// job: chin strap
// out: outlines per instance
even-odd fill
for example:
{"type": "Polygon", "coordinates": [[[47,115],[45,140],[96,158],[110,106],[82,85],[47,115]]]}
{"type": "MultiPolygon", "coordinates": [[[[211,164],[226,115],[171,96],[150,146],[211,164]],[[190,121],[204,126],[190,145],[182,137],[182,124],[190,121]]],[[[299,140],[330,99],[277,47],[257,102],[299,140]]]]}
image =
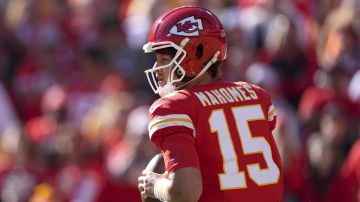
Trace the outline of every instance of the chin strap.
{"type": "Polygon", "coordinates": [[[159,93],[160,97],[164,97],[166,95],[175,91],[176,89],[177,88],[173,85],[168,83],[169,84],[164,85],[164,86],[159,88],[159,93]]]}
{"type": "MultiPolygon", "coordinates": [[[[198,75],[189,81],[177,87],[170,83],[170,74],[168,78],[167,84],[162,87],[160,87],[158,88],[158,92],[161,98],[162,97],[166,95],[174,91],[182,88],[190,83],[194,81],[204,74],[209,68],[212,65],[218,61],[218,58],[220,54],[220,51],[217,51],[214,55],[210,60],[199,73],[198,75]]],[[[185,38],[185,40],[184,38],[180,44],[181,49],[182,48],[189,42],[189,38],[185,38]]],[[[143,49],[146,50],[144,49],[149,48],[147,47],[143,49]]]]}
{"type": "Polygon", "coordinates": [[[181,88],[190,83],[194,81],[202,75],[207,71],[209,67],[218,61],[218,56],[220,55],[220,51],[217,51],[211,59],[199,73],[197,76],[184,84],[181,85],[177,87],[176,88],[175,90],[181,89],[181,88]]]}

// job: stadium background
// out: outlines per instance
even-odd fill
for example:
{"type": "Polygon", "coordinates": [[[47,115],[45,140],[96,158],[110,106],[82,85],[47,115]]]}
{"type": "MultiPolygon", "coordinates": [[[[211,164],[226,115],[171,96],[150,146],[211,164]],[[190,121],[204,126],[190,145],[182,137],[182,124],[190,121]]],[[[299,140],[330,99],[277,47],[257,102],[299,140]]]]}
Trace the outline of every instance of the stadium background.
{"type": "Polygon", "coordinates": [[[199,5],[211,10],[219,16],[226,30],[228,43],[228,58],[223,67],[223,79],[231,81],[244,80],[260,85],[270,93],[278,110],[278,122],[275,134],[281,153],[285,175],[285,188],[284,201],[312,201],[317,202],[344,201],[360,201],[359,187],[360,177],[360,2],[356,0],[139,0],[0,0],[0,201],[7,202],[114,202],[136,202],[141,200],[137,187],[137,177],[148,161],[157,151],[147,138],[147,110],[152,101],[157,98],[151,91],[143,71],[152,66],[152,57],[142,52],[149,28],[154,19],[167,9],[182,5],[199,5]]]}

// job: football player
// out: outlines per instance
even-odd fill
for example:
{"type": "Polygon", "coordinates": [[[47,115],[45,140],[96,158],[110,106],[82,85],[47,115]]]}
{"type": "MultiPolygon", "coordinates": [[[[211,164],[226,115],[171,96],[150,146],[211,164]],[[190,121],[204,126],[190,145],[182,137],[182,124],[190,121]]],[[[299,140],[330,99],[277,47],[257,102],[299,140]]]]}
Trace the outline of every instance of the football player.
{"type": "Polygon", "coordinates": [[[147,43],[143,48],[146,53],[155,52],[156,61],[153,67],[145,71],[151,87],[161,97],[152,104],[149,111],[151,120],[148,127],[150,139],[161,151],[164,161],[166,172],[159,174],[145,169],[138,179],[138,186],[143,198],[156,199],[167,201],[235,202],[242,201],[281,201],[283,189],[283,176],[279,154],[272,134],[276,121],[276,111],[268,94],[260,87],[244,82],[232,82],[218,81],[221,75],[220,62],[225,60],[227,47],[223,26],[217,17],[210,11],[199,7],[191,6],[184,6],[169,11],[160,16],[152,26],[147,43]]]}

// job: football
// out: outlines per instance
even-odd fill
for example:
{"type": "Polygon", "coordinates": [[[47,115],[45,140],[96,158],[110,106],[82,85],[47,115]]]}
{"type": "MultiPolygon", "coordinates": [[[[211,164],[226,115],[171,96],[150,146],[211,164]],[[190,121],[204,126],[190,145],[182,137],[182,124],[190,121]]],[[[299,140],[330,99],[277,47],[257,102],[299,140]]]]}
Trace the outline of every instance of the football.
{"type": "Polygon", "coordinates": [[[150,160],[145,169],[146,170],[151,171],[157,173],[163,173],[165,170],[163,158],[161,154],[162,153],[159,153],[157,154],[150,160]]]}
{"type": "MultiPolygon", "coordinates": [[[[145,169],[145,170],[150,171],[157,173],[163,173],[165,169],[164,164],[163,158],[161,154],[162,153],[158,153],[150,160],[145,169]]],[[[148,197],[146,198],[142,198],[142,202],[162,202],[159,200],[154,198],[148,197]]]]}

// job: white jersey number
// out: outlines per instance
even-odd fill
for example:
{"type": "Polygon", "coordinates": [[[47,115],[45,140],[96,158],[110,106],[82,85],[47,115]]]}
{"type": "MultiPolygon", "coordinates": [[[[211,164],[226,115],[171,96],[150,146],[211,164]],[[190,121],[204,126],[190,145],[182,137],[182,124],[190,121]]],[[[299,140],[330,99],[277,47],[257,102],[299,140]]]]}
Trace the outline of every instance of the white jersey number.
{"type": "MultiPolygon", "coordinates": [[[[249,164],[247,166],[247,172],[251,180],[252,180],[259,186],[274,184],[278,182],[280,174],[279,168],[275,163],[272,157],[271,147],[264,137],[253,137],[248,123],[252,121],[265,120],[263,111],[260,105],[248,105],[250,106],[236,107],[232,107],[232,113],[235,120],[237,129],[240,139],[244,155],[247,155],[257,153],[261,153],[266,163],[267,168],[261,169],[259,163],[249,164]]],[[[231,189],[247,188],[247,185],[245,175],[245,171],[240,171],[238,167],[238,158],[235,151],[233,141],[230,134],[227,120],[223,109],[214,110],[210,116],[209,121],[211,132],[217,132],[219,144],[223,159],[223,165],[224,173],[220,173],[219,176],[220,185],[222,190],[231,189]]]]}

